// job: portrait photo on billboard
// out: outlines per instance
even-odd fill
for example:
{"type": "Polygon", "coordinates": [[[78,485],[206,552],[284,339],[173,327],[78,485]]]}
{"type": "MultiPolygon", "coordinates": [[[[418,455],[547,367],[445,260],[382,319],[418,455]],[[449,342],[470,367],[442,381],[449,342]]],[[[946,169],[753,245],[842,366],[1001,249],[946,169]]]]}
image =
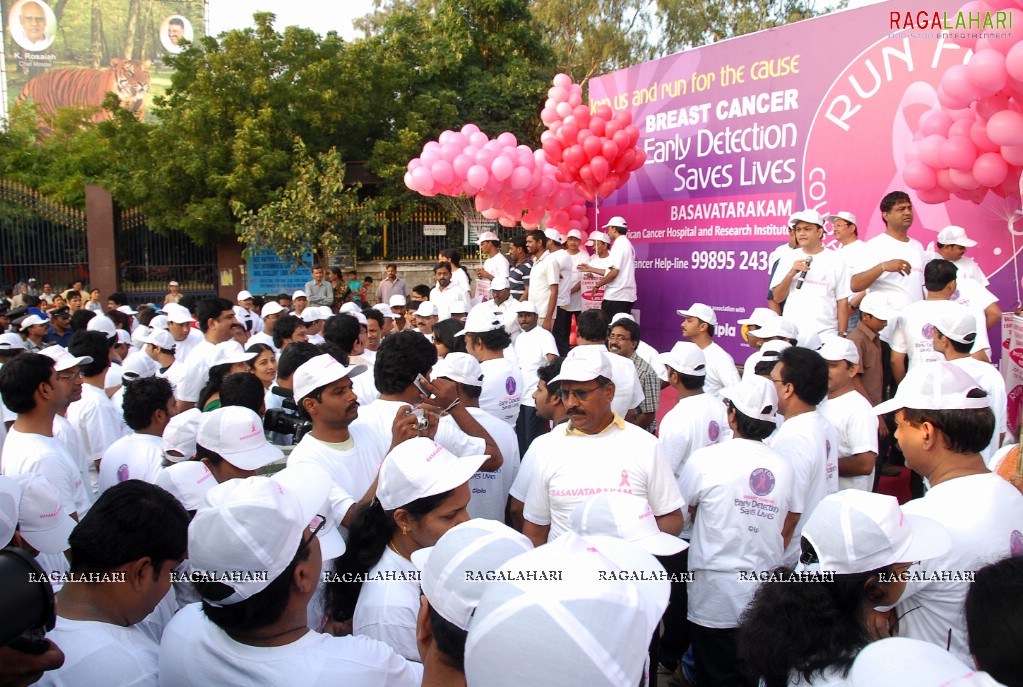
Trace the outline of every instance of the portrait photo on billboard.
{"type": "Polygon", "coordinates": [[[47,50],[52,44],[55,38],[57,26],[56,17],[48,4],[42,0],[19,0],[11,8],[8,17],[8,25],[12,38],[17,45],[30,52],[41,52],[47,50]]]}
{"type": "Polygon", "coordinates": [[[167,52],[174,54],[180,53],[184,48],[184,41],[191,43],[194,36],[192,24],[186,17],[179,15],[170,15],[163,20],[160,29],[160,39],[163,46],[167,52]]]}

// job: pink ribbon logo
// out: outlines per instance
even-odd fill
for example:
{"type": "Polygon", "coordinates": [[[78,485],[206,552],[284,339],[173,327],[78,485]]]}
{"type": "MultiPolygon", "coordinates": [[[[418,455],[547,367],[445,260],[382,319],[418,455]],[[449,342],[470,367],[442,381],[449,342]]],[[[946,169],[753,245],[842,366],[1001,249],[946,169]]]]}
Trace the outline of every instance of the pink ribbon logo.
{"type": "Polygon", "coordinates": [[[621,481],[619,487],[627,487],[631,489],[631,485],[629,479],[628,473],[625,469],[621,473],[621,481]]]}

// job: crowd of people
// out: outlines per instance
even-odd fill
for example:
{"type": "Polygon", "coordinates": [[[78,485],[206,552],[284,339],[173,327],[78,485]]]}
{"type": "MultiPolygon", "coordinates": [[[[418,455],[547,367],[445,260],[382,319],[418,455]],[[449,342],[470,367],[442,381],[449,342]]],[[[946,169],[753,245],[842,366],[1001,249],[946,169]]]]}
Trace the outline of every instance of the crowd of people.
{"type": "Polygon", "coordinates": [[[589,235],[533,230],[503,246],[496,233],[482,233],[475,289],[457,250],[445,250],[433,269],[434,285],[409,287],[391,264],[377,285],[315,266],[304,289],[278,296],[194,299],[173,283],[163,303],[132,307],[122,293],[100,302],[76,283],[54,303],[28,291],[0,319],[0,542],[33,557],[44,584],[57,591],[55,624],[31,653],[16,644],[0,648],[0,684],[91,685],[618,685],[1023,685],[1023,660],[1016,649],[1017,610],[1023,602],[1023,480],[1003,382],[992,365],[986,332],[999,308],[965,251],[974,245],[960,227],[940,231],[933,257],[908,233],[913,217],[909,196],[895,192],[880,202],[887,233],[859,242],[854,215],[800,211],[790,219],[790,242],[772,255],[768,301],[740,321],[753,352],[740,369],[716,340],[717,312],[702,301],[679,304],[679,341],[661,353],[645,341],[636,318],[635,254],[623,216],[589,235]],[[881,493],[881,477],[915,473],[912,500],[881,493]],[[825,248],[828,223],[840,248],[825,248]]]}

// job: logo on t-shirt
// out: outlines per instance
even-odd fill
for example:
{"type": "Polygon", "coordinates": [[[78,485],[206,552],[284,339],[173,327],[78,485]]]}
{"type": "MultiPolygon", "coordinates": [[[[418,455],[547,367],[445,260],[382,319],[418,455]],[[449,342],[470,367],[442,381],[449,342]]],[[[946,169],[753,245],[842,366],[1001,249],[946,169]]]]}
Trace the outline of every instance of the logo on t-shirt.
{"type": "Polygon", "coordinates": [[[830,440],[826,439],[825,445],[826,451],[826,456],[830,458],[831,451],[831,447],[830,440]]]}
{"type": "Polygon", "coordinates": [[[957,289],[951,294],[950,299],[952,301],[958,301],[961,296],[959,290],[957,289]]]}
{"type": "Polygon", "coordinates": [[[126,481],[130,479],[129,470],[127,464],[122,464],[117,471],[117,478],[118,482],[122,482],[126,481]]]}
{"type": "Polygon", "coordinates": [[[715,443],[719,439],[720,433],[720,427],[716,421],[711,421],[708,426],[708,436],[710,441],[715,443]]]}
{"type": "Polygon", "coordinates": [[[769,469],[763,468],[757,468],[750,474],[749,484],[754,493],[759,496],[765,496],[772,492],[775,485],[775,478],[773,474],[769,469]]]}
{"type": "Polygon", "coordinates": [[[923,326],[921,330],[921,334],[923,338],[928,339],[932,339],[934,334],[935,328],[932,324],[928,323],[923,326]]]}
{"type": "Polygon", "coordinates": [[[1012,556],[1023,554],[1023,533],[1017,530],[1013,530],[1010,536],[1010,552],[1012,556]]]}
{"type": "Polygon", "coordinates": [[[517,388],[517,385],[514,377],[510,376],[506,378],[506,383],[505,385],[506,391],[509,395],[514,394],[517,388]]]}

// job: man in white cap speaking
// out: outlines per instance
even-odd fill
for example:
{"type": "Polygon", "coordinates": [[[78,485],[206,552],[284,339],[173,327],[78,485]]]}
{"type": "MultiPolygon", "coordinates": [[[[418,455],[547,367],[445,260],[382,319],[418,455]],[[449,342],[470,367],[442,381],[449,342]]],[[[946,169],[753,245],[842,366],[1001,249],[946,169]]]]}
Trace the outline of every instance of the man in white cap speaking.
{"type": "Polygon", "coordinates": [[[605,274],[595,286],[594,290],[604,287],[604,297],[601,308],[607,313],[609,318],[620,312],[630,313],[637,299],[637,290],[635,278],[635,250],[628,237],[626,220],[620,216],[613,216],[604,227],[612,242],[610,252],[610,264],[605,274]]]}
{"type": "Polygon", "coordinates": [[[496,232],[488,231],[479,236],[478,241],[482,255],[486,255],[482,268],[477,269],[477,277],[481,280],[492,281],[499,276],[508,277],[510,268],[509,260],[500,251],[500,240],[496,232]]]}
{"type": "Polygon", "coordinates": [[[936,251],[937,255],[928,255],[928,257],[940,257],[955,264],[959,277],[965,277],[979,282],[981,286],[987,286],[990,282],[974,259],[965,255],[968,250],[978,245],[977,241],[969,238],[965,229],[958,226],[948,226],[941,230],[937,235],[935,242],[936,251]]]}

